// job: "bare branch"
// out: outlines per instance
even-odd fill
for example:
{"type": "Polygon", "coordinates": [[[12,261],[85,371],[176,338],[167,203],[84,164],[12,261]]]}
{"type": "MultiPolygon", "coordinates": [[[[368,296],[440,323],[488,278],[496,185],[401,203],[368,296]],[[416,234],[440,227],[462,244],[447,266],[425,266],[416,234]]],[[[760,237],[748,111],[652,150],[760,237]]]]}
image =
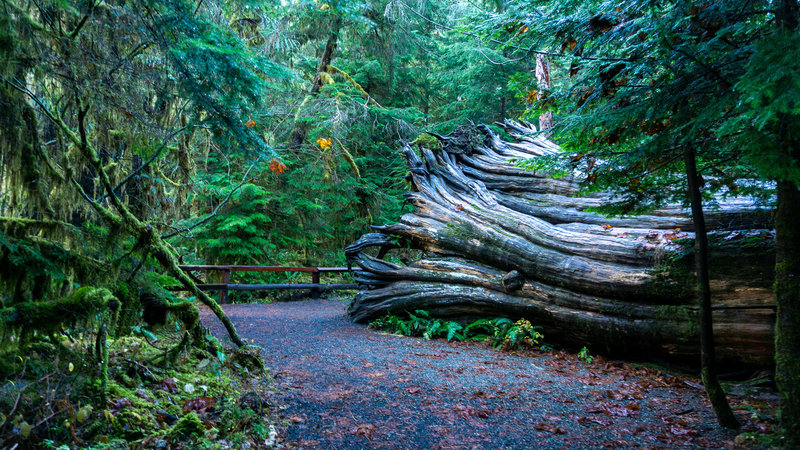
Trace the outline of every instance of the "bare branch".
{"type": "Polygon", "coordinates": [[[205,223],[217,215],[219,210],[229,201],[233,194],[239,190],[247,181],[249,177],[249,174],[255,166],[260,160],[260,159],[253,162],[247,170],[239,184],[235,186],[215,208],[213,212],[191,226],[181,228],[173,232],[167,234],[161,235],[161,239],[168,239],[175,236],[189,231],[205,223]]]}

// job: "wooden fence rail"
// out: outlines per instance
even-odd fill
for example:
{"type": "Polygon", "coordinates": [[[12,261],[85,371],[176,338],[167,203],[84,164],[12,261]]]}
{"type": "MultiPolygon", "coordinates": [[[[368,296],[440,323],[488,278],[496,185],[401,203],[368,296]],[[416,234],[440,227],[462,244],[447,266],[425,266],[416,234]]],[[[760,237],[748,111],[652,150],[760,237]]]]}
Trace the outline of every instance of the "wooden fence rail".
{"type": "MultiPolygon", "coordinates": [[[[228,265],[179,265],[181,269],[187,272],[196,271],[222,271],[222,283],[196,284],[199,289],[207,291],[220,291],[220,303],[227,303],[228,292],[232,290],[241,290],[245,291],[260,290],[306,289],[312,290],[312,297],[316,299],[322,291],[351,289],[357,289],[359,284],[340,283],[320,284],[320,274],[329,273],[349,273],[360,270],[346,267],[300,267],[276,266],[228,265]],[[230,284],[230,274],[235,271],[242,272],[292,272],[311,273],[311,283],[248,284],[230,284]]],[[[172,289],[177,291],[186,289],[181,287],[172,289]]]]}

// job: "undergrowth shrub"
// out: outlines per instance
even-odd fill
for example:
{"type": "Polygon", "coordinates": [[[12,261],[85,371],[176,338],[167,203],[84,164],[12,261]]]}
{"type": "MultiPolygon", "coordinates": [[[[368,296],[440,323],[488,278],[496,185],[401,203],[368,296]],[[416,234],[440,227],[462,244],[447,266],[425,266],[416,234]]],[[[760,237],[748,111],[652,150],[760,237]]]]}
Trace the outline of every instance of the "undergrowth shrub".
{"type": "Polygon", "coordinates": [[[460,341],[490,341],[495,348],[506,350],[518,348],[523,345],[532,346],[536,345],[543,336],[539,331],[542,327],[534,326],[527,320],[523,318],[516,321],[506,318],[480,319],[465,326],[453,321],[449,321],[439,318],[433,318],[426,310],[416,310],[414,314],[408,313],[408,319],[404,319],[398,316],[389,314],[370,323],[370,328],[408,336],[419,336],[427,340],[437,338],[460,341]]]}

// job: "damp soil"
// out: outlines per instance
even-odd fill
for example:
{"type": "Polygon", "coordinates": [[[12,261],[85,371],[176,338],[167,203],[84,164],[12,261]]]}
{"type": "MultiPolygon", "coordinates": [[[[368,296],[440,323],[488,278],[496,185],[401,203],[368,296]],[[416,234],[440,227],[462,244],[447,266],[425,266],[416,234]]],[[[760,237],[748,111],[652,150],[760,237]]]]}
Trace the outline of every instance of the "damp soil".
{"type": "MultiPolygon", "coordinates": [[[[287,303],[227,305],[223,307],[244,339],[259,345],[279,391],[275,399],[283,405],[286,426],[281,440],[290,448],[444,448],[584,448],[617,447],[663,448],[692,447],[729,448],[758,443],[736,435],[747,432],[762,433],[770,431],[775,397],[768,394],[731,395],[730,400],[744,427],[737,432],[719,428],[698,379],[671,375],[658,369],[596,358],[590,364],[570,353],[532,349],[504,352],[483,343],[462,343],[420,339],[380,333],[348,320],[345,300],[309,300],[287,303]]],[[[203,322],[224,341],[224,330],[208,310],[203,310],[203,322]]]]}

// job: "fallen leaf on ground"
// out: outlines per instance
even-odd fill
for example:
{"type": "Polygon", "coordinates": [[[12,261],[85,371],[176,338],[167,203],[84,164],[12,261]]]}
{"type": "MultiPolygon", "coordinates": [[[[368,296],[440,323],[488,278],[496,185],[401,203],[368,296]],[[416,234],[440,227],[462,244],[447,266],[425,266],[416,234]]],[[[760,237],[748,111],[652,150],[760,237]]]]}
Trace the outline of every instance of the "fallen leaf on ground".
{"type": "Polygon", "coordinates": [[[535,426],[534,429],[540,431],[546,431],[555,434],[566,434],[566,432],[563,428],[554,426],[544,423],[540,423],[535,426]]]}
{"type": "Polygon", "coordinates": [[[614,423],[610,418],[601,416],[597,416],[587,417],[583,416],[578,418],[577,421],[582,424],[591,423],[595,423],[605,427],[614,423]]]}
{"type": "Polygon", "coordinates": [[[199,412],[202,416],[206,411],[206,410],[214,408],[216,402],[213,398],[204,396],[191,399],[186,401],[183,407],[183,413],[185,414],[192,411],[199,412]]]}
{"type": "Polygon", "coordinates": [[[370,424],[366,424],[364,425],[359,425],[349,430],[350,434],[355,435],[360,435],[369,438],[371,434],[375,432],[377,426],[370,424]]]}

